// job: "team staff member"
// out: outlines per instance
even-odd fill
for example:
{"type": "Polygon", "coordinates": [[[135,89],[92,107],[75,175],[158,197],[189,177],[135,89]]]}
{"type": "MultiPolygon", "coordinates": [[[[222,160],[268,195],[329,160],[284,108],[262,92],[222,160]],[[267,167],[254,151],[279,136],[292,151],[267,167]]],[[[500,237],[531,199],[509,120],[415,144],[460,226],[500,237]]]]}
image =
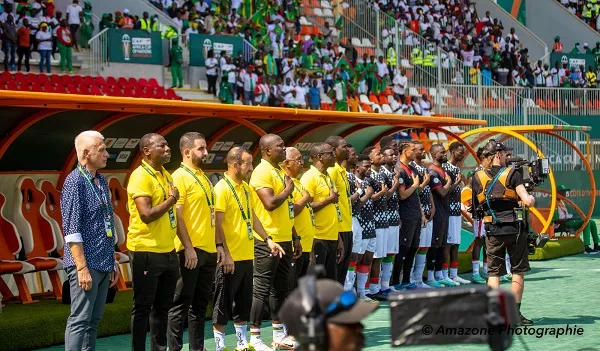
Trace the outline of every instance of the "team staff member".
{"type": "Polygon", "coordinates": [[[326,143],[315,143],[310,150],[310,156],[313,163],[301,178],[301,182],[311,197],[311,206],[315,215],[315,231],[314,252],[316,264],[324,265],[328,279],[337,280],[337,264],[340,260],[343,254],[343,243],[339,234],[339,224],[342,220],[342,217],[339,200],[339,194],[332,180],[327,172],[327,168],[334,165],[335,155],[332,147],[326,143]]]}
{"type": "Polygon", "coordinates": [[[465,147],[458,142],[453,142],[449,147],[450,157],[448,161],[441,166],[454,183],[458,182],[458,184],[450,194],[450,212],[448,233],[446,251],[445,255],[449,258],[450,265],[449,274],[449,279],[462,285],[471,283],[469,281],[458,276],[458,251],[461,240],[462,220],[461,204],[462,178],[461,171],[458,165],[465,159],[465,147]]]}
{"type": "Polygon", "coordinates": [[[303,170],[304,162],[302,154],[295,147],[286,147],[286,159],[282,164],[282,169],[294,182],[293,200],[294,204],[294,227],[298,235],[301,236],[302,255],[293,261],[291,268],[289,283],[290,287],[289,291],[296,288],[298,279],[306,274],[310,261],[310,256],[312,252],[315,229],[315,222],[313,210],[310,204],[310,196],[300,182],[298,177],[303,170]]]}
{"type": "Polygon", "coordinates": [[[419,175],[416,170],[409,164],[416,159],[414,151],[417,142],[408,142],[400,145],[399,148],[400,155],[399,160],[399,200],[400,216],[402,220],[402,225],[400,229],[399,248],[399,252],[396,256],[395,262],[394,281],[399,281],[402,273],[402,279],[400,284],[396,286],[397,290],[415,289],[418,286],[410,281],[412,265],[419,245],[421,228],[426,226],[426,220],[420,205],[418,190],[420,183],[419,175]]]}
{"type": "Polygon", "coordinates": [[[519,220],[515,211],[519,206],[519,200],[527,207],[535,206],[535,198],[527,192],[520,172],[511,167],[507,167],[507,153],[512,149],[497,141],[491,139],[485,147],[485,151],[494,156],[491,168],[478,171],[473,178],[473,209],[477,209],[481,203],[484,214],[483,218],[475,212],[475,216],[483,221],[487,233],[486,238],[486,245],[489,264],[488,271],[489,276],[488,285],[492,288],[498,288],[500,283],[500,277],[506,273],[505,253],[509,252],[512,274],[512,291],[515,295],[521,325],[533,325],[533,322],[522,315],[520,309],[524,286],[524,273],[530,270],[528,259],[526,224],[519,220]],[[491,186],[491,192],[489,196],[485,194],[491,186]],[[494,178],[499,178],[496,182],[492,183],[494,178]]]}
{"type": "MultiPolygon", "coordinates": [[[[224,261],[220,260],[215,280],[215,288],[213,318],[213,331],[217,351],[225,350],[225,327],[229,320],[233,319],[236,332],[237,345],[235,350],[248,350],[246,331],[251,309],[254,250],[254,238],[253,229],[260,238],[265,241],[273,257],[281,258],[285,253],[281,247],[267,234],[254,212],[251,199],[252,190],[246,182],[253,168],[252,163],[253,159],[251,153],[244,148],[234,147],[227,154],[228,169],[224,176],[215,187],[216,199],[215,208],[216,216],[217,248],[225,252],[224,261]]],[[[211,280],[203,282],[207,284],[211,280]]]]}
{"type": "MultiPolygon", "coordinates": [[[[201,350],[204,346],[204,324],[207,307],[212,293],[212,284],[206,283],[213,280],[217,262],[217,250],[215,246],[215,193],[211,183],[201,168],[207,155],[206,142],[202,134],[195,132],[188,132],[181,136],[179,143],[179,148],[182,155],[182,164],[172,175],[174,184],[181,193],[176,205],[176,211],[178,226],[175,241],[175,248],[178,254],[181,275],[177,282],[173,304],[169,312],[169,350],[181,350],[183,346],[184,319],[188,319],[190,350],[201,350]]],[[[219,257],[224,257],[223,249],[219,247],[219,257]]]]}
{"type": "Polygon", "coordinates": [[[284,142],[278,135],[268,134],[260,138],[259,145],[261,149],[262,159],[260,163],[253,172],[250,181],[250,185],[254,190],[257,196],[253,198],[254,209],[267,234],[285,250],[286,254],[279,258],[271,255],[271,251],[265,242],[256,233],[254,243],[255,253],[253,299],[250,319],[251,325],[251,345],[258,351],[271,349],[261,340],[260,333],[264,304],[269,296],[269,302],[273,328],[273,338],[275,346],[294,347],[295,342],[285,334],[283,324],[279,323],[277,313],[282,303],[287,297],[289,285],[291,263],[293,258],[299,257],[302,252],[299,236],[295,234],[293,227],[294,219],[294,206],[292,198],[294,187],[292,179],[283,173],[279,165],[286,158],[284,142]]]}
{"type": "Polygon", "coordinates": [[[62,189],[60,203],[65,244],[64,257],[64,266],[68,277],[71,300],[71,309],[65,332],[65,350],[82,350],[84,344],[88,350],[95,350],[97,330],[103,315],[108,289],[116,284],[118,277],[118,266],[114,256],[114,220],[107,181],[98,171],[106,166],[108,155],[103,135],[96,131],[84,131],[75,138],[75,147],[78,158],[78,165],[67,177],[62,189]]]}
{"type": "Polygon", "coordinates": [[[344,284],[352,251],[352,241],[353,237],[352,228],[352,209],[350,188],[350,184],[347,175],[347,170],[343,165],[348,159],[349,155],[347,142],[342,138],[338,136],[331,136],[326,139],[326,143],[330,145],[334,150],[335,156],[335,162],[334,166],[328,168],[327,171],[337,190],[339,195],[338,201],[342,219],[339,223],[339,231],[343,244],[343,255],[337,269],[337,280],[342,284],[344,284]]]}
{"type": "Polygon", "coordinates": [[[435,260],[435,272],[434,277],[442,286],[451,287],[459,284],[449,279],[447,274],[448,270],[448,261],[445,260],[445,247],[447,244],[447,239],[449,222],[450,202],[450,195],[456,186],[461,182],[459,178],[455,184],[442,168],[442,164],[447,163],[446,149],[440,144],[433,144],[430,150],[433,160],[429,170],[431,179],[430,182],[436,210],[434,216],[431,249],[429,250],[427,259],[435,260]]]}
{"type": "Polygon", "coordinates": [[[170,174],[162,166],[170,161],[171,151],[164,137],[155,133],[148,133],[141,138],[139,145],[143,158],[141,165],[132,172],[127,188],[130,219],[127,244],[130,257],[134,295],[131,322],[133,350],[145,350],[146,334],[150,325],[151,344],[152,350],[167,350],[167,332],[168,312],[173,302],[173,298],[179,274],[178,258],[175,252],[174,240],[177,232],[177,221],[174,207],[179,198],[179,191],[174,185],[170,174]]]}

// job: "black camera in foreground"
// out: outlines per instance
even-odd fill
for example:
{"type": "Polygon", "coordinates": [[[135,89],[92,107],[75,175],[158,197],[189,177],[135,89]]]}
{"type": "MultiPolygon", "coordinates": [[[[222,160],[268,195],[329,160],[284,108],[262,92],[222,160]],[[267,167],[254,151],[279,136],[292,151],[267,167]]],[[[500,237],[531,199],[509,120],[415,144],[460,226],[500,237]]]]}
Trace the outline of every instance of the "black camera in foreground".
{"type": "Polygon", "coordinates": [[[529,191],[533,190],[537,186],[543,183],[548,177],[550,172],[550,167],[548,158],[538,158],[532,161],[528,161],[521,158],[512,158],[508,160],[509,166],[513,167],[521,172],[523,179],[525,183],[525,188],[529,191]]]}
{"type": "Polygon", "coordinates": [[[491,289],[486,286],[474,286],[443,289],[412,291],[401,292],[390,296],[392,346],[459,344],[488,344],[492,350],[505,350],[511,346],[514,333],[512,331],[517,328],[518,314],[514,296],[511,292],[499,289],[491,289]]]}

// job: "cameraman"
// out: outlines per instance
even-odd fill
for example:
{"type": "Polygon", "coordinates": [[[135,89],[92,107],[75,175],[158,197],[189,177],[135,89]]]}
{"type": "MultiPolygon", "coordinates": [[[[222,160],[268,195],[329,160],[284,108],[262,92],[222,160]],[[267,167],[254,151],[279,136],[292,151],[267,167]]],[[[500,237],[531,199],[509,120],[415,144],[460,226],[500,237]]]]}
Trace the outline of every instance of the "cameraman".
{"type": "Polygon", "coordinates": [[[520,325],[533,325],[533,322],[522,315],[520,309],[524,286],[524,273],[530,270],[528,259],[527,236],[527,226],[525,222],[524,210],[519,202],[528,207],[534,206],[535,198],[529,194],[524,185],[522,174],[512,167],[507,167],[508,153],[512,148],[492,139],[485,145],[484,149],[489,155],[493,155],[492,167],[479,170],[473,177],[473,217],[483,221],[487,233],[486,242],[488,261],[488,285],[492,288],[498,288],[500,283],[500,277],[506,273],[505,253],[508,252],[512,269],[512,290],[516,297],[520,325]]]}
{"type": "Polygon", "coordinates": [[[279,311],[279,317],[286,325],[290,335],[294,336],[300,345],[296,350],[308,351],[312,345],[316,351],[358,351],[363,349],[365,345],[365,338],[363,332],[364,327],[361,321],[374,311],[380,304],[361,301],[350,291],[344,292],[343,286],[336,281],[328,279],[317,279],[316,284],[316,297],[305,296],[301,285],[289,295],[279,311]],[[316,337],[312,339],[308,336],[309,330],[309,318],[306,312],[306,306],[313,298],[316,300],[317,314],[315,321],[322,318],[322,324],[316,324],[316,337]]]}

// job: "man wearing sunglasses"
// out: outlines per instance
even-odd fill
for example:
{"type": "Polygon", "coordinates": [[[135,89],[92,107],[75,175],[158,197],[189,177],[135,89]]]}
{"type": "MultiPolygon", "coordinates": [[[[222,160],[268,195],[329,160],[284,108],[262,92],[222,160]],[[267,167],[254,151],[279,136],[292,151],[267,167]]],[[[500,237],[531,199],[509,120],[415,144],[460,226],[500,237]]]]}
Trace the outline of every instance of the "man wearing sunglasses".
{"type": "Polygon", "coordinates": [[[535,206],[535,198],[526,191],[522,174],[512,167],[507,167],[508,152],[513,149],[495,140],[490,140],[484,147],[486,152],[494,157],[491,168],[480,170],[473,176],[473,201],[474,217],[483,221],[486,232],[486,243],[489,266],[488,271],[489,276],[488,285],[492,288],[498,288],[500,283],[500,277],[506,273],[505,256],[506,252],[509,253],[512,272],[512,291],[515,295],[520,318],[520,325],[533,325],[532,321],[524,317],[520,312],[520,308],[524,285],[524,273],[530,270],[528,259],[527,236],[527,229],[523,214],[527,209],[522,207],[520,202],[527,207],[535,206]]]}
{"type": "Polygon", "coordinates": [[[300,346],[297,350],[307,350],[312,346],[319,351],[359,351],[365,346],[365,338],[363,333],[364,325],[360,322],[378,307],[378,303],[371,303],[358,300],[355,294],[351,291],[344,291],[342,285],[332,280],[326,279],[320,279],[307,286],[315,286],[316,293],[307,295],[305,291],[311,291],[304,284],[309,281],[302,281],[300,287],[291,293],[280,310],[280,317],[286,324],[290,334],[299,340],[300,346]],[[318,338],[309,337],[310,312],[316,312],[316,319],[324,318],[322,324],[316,327],[318,338]]]}

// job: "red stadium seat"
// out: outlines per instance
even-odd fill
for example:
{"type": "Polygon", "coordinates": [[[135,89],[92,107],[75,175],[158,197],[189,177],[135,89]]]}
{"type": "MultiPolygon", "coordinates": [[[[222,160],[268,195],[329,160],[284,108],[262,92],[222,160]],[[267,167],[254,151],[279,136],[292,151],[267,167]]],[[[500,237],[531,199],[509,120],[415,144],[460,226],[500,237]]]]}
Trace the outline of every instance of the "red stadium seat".
{"type": "Polygon", "coordinates": [[[67,85],[73,84],[73,80],[72,80],[71,76],[67,75],[63,75],[62,74],[61,79],[64,85],[69,86],[67,85]]]}
{"type": "Polygon", "coordinates": [[[119,77],[118,81],[117,81],[119,86],[124,87],[128,86],[130,85],[127,79],[123,77],[119,77]]]}
{"type": "Polygon", "coordinates": [[[65,86],[61,84],[57,84],[59,85],[55,85],[54,89],[55,91],[55,93],[66,94],[67,94],[67,92],[65,86]]]}
{"type": "Polygon", "coordinates": [[[108,84],[112,86],[117,86],[118,84],[117,80],[115,80],[117,79],[111,76],[109,76],[106,81],[107,83],[108,84]]]}
{"type": "Polygon", "coordinates": [[[95,95],[97,96],[104,95],[98,86],[94,85],[91,85],[90,88],[90,92],[89,90],[90,95],[95,95]]]}
{"type": "Polygon", "coordinates": [[[110,96],[123,97],[124,95],[120,87],[111,87],[110,96]]]}
{"type": "Polygon", "coordinates": [[[82,79],[84,79],[84,83],[89,86],[95,85],[96,83],[93,77],[89,76],[86,76],[82,79]]]}
{"type": "Polygon", "coordinates": [[[19,84],[19,89],[17,90],[22,91],[29,92],[32,90],[27,82],[23,82],[19,84]]]}
{"type": "Polygon", "coordinates": [[[56,86],[50,82],[47,82],[43,84],[44,92],[50,93],[54,93],[55,91],[54,87],[56,86]]]}
{"type": "Polygon", "coordinates": [[[143,87],[147,87],[150,86],[148,82],[145,78],[141,78],[138,80],[138,84],[143,87]]]}
{"type": "Polygon", "coordinates": [[[53,84],[58,85],[62,85],[63,83],[61,77],[57,74],[53,74],[50,76],[50,80],[53,84]]]}
{"type": "Polygon", "coordinates": [[[13,80],[8,80],[10,81],[7,81],[6,89],[9,90],[15,90],[13,91],[19,90],[17,83],[13,80]]]}
{"type": "Polygon", "coordinates": [[[150,78],[148,82],[150,86],[154,87],[158,87],[160,86],[155,78],[150,78]]]}
{"type": "Polygon", "coordinates": [[[166,98],[169,99],[174,100],[172,99],[177,99],[178,96],[177,95],[174,91],[173,89],[167,89],[166,92],[166,98]]]}
{"type": "Polygon", "coordinates": [[[17,80],[21,79],[25,79],[26,81],[25,77],[26,78],[24,73],[20,72],[16,72],[15,75],[15,79],[17,80]]]}
{"type": "Polygon", "coordinates": [[[103,76],[97,76],[95,79],[96,84],[99,86],[106,85],[107,83],[103,76]]]}
{"type": "Polygon", "coordinates": [[[72,75],[72,79],[75,85],[80,85],[84,83],[84,80],[82,76],[78,75],[74,75],[73,77],[72,75]]]}
{"type": "Polygon", "coordinates": [[[136,94],[133,88],[129,86],[125,86],[123,89],[123,96],[125,97],[129,97],[131,98],[136,97],[136,94]]]}
{"type": "Polygon", "coordinates": [[[70,85],[67,85],[67,92],[70,94],[79,94],[79,92],[76,86],[72,84],[68,84],[70,85]]]}
{"type": "Polygon", "coordinates": [[[160,87],[161,88],[156,88],[155,93],[155,98],[160,99],[164,99],[165,97],[165,95],[164,88],[160,87]]]}
{"type": "Polygon", "coordinates": [[[77,86],[77,87],[79,91],[79,94],[87,95],[91,95],[89,93],[89,86],[88,86],[84,84],[77,86]]]}
{"type": "Polygon", "coordinates": [[[136,78],[130,77],[128,80],[129,86],[133,87],[137,87],[139,84],[138,80],[136,78]]]}
{"type": "Polygon", "coordinates": [[[1,80],[4,82],[7,82],[13,80],[13,75],[9,73],[11,72],[5,71],[3,71],[1,76],[1,80]]]}
{"type": "Polygon", "coordinates": [[[110,96],[111,94],[111,86],[109,85],[104,85],[99,89],[101,89],[102,95],[110,96]]]}
{"type": "Polygon", "coordinates": [[[38,75],[33,73],[29,73],[25,76],[28,83],[38,82],[39,80],[38,75]]]}
{"type": "Polygon", "coordinates": [[[40,84],[46,84],[44,83],[49,82],[49,79],[47,75],[43,74],[39,74],[38,76],[38,80],[40,84]]]}
{"type": "Polygon", "coordinates": [[[43,92],[43,89],[41,84],[37,81],[31,83],[31,90],[34,92],[43,92]]]}

